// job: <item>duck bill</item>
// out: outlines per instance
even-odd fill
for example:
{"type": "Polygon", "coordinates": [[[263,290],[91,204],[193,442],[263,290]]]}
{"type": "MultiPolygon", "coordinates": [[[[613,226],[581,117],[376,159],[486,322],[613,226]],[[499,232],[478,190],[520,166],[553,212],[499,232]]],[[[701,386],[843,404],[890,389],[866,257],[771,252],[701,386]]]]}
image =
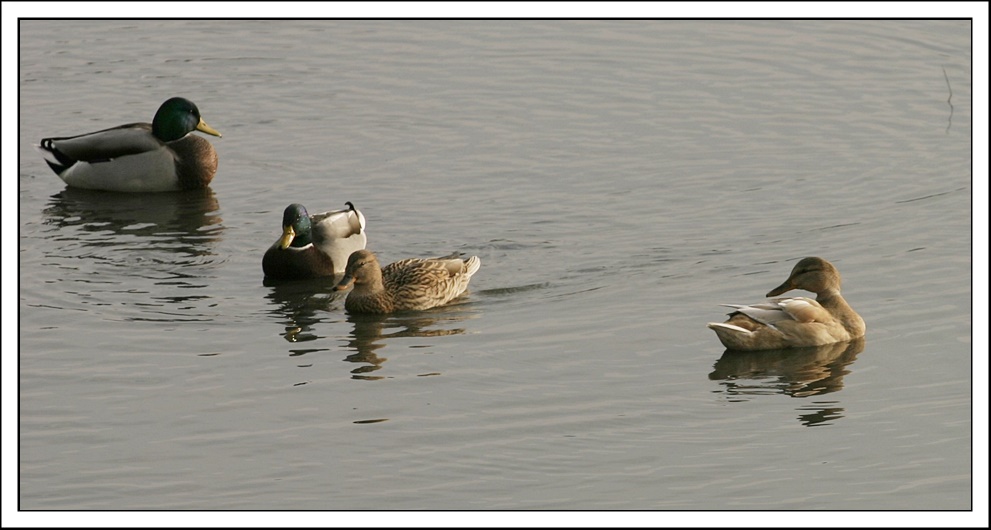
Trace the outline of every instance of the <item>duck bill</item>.
{"type": "Polygon", "coordinates": [[[337,285],[335,285],[333,289],[336,291],[341,291],[347,289],[352,283],[355,278],[351,275],[345,275],[340,281],[337,285]]]}
{"type": "Polygon", "coordinates": [[[293,228],[290,224],[289,226],[284,227],[284,231],[282,236],[279,241],[279,245],[282,250],[286,249],[290,246],[292,242],[295,237],[295,233],[293,228]]]}
{"type": "Polygon", "coordinates": [[[767,293],[765,297],[772,297],[780,295],[784,293],[793,289],[794,288],[791,284],[790,280],[789,280],[767,293]]]}
{"type": "Polygon", "coordinates": [[[196,128],[198,130],[205,133],[222,138],[222,134],[218,131],[209,126],[205,121],[201,118],[196,128]]]}

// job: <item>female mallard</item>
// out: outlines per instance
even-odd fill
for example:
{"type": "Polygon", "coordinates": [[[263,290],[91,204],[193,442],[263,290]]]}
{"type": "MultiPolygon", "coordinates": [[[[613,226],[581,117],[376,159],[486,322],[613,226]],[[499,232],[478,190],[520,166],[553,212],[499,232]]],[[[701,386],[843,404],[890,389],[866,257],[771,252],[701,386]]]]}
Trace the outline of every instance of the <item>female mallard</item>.
{"type": "Polygon", "coordinates": [[[195,129],[221,138],[221,134],[205,123],[195,103],[180,97],[174,97],[164,102],[158,110],[152,123],[133,123],[77,136],[43,139],[39,146],[48,165],[68,186],[89,189],[129,192],[154,192],[204,188],[210,183],[217,169],[218,157],[210,142],[192,133],[195,129]]]}
{"type": "Polygon", "coordinates": [[[348,209],[322,213],[310,216],[301,204],[292,204],[285,208],[282,222],[283,234],[264,254],[262,264],[263,271],[266,277],[274,279],[304,279],[335,275],[343,272],[349,255],[353,252],[364,248],[366,244],[365,219],[362,213],[356,209],[351,202],[347,202],[348,209]]]}
{"type": "Polygon", "coordinates": [[[816,300],[803,297],[770,299],[766,302],[747,306],[723,304],[735,309],[725,323],[709,323],[708,327],[714,330],[725,347],[735,350],[759,350],[818,346],[860,338],[865,335],[865,324],[862,318],[851,308],[840,294],[841,278],[837,269],[826,260],[816,257],[807,257],[798,262],[785,282],[768,293],[767,297],[777,296],[793,289],[801,289],[816,293],[816,300]]]}
{"type": "Polygon", "coordinates": [[[360,250],[350,255],[344,276],[334,290],[345,290],[353,281],[354,287],[345,300],[345,308],[351,313],[388,313],[404,310],[423,310],[445,304],[461,295],[467,289],[471,276],[480,268],[480,260],[476,255],[464,260],[457,258],[435,258],[429,259],[411,258],[395,262],[382,269],[374,254],[367,250],[360,250]]]}

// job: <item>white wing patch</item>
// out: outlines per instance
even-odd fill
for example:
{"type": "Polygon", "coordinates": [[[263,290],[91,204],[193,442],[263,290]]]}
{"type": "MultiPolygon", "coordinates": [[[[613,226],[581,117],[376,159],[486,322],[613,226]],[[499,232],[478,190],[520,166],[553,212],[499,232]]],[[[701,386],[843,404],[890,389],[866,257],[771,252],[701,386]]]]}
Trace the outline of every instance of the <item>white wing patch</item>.
{"type": "Polygon", "coordinates": [[[777,323],[786,320],[803,322],[824,321],[823,315],[829,316],[817,301],[803,297],[793,298],[775,298],[764,302],[748,305],[721,304],[727,307],[734,308],[736,312],[742,313],[756,321],[771,327],[777,328],[777,323]]]}
{"type": "Polygon", "coordinates": [[[782,299],[778,302],[782,309],[795,320],[804,323],[827,320],[829,316],[818,302],[807,298],[789,298],[782,299]]]}

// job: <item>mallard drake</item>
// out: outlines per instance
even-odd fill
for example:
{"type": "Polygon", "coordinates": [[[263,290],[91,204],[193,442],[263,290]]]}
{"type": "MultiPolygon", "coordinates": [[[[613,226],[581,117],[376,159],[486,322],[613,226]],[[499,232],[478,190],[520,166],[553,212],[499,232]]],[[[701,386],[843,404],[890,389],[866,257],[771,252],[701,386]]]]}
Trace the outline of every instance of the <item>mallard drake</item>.
{"type": "Polygon", "coordinates": [[[796,288],[816,293],[817,299],[801,297],[775,298],[753,305],[723,305],[734,308],[726,322],[708,324],[726,348],[745,351],[818,346],[857,339],[864,336],[866,327],[863,319],[851,308],[840,294],[841,278],[837,269],[826,260],[818,257],[807,257],[797,263],[786,281],[768,293],[766,297],[774,297],[796,288]]]}
{"type": "Polygon", "coordinates": [[[129,192],[156,192],[203,188],[211,182],[217,170],[218,157],[210,142],[199,136],[190,134],[195,130],[219,137],[221,133],[207,125],[194,102],[180,97],[174,97],[164,102],[159,108],[152,123],[133,123],[73,137],[44,138],[38,146],[51,169],[69,186],[88,189],[129,192]]]}
{"type": "Polygon", "coordinates": [[[345,275],[336,286],[334,290],[343,290],[353,283],[354,287],[345,300],[345,309],[353,313],[388,313],[405,310],[423,310],[446,304],[464,293],[472,276],[480,268],[480,260],[476,255],[464,260],[453,257],[422,259],[410,258],[395,262],[381,268],[373,252],[366,250],[360,250],[351,254],[348,260],[345,275]]]}
{"type": "Polygon", "coordinates": [[[283,234],[264,254],[262,264],[264,276],[274,279],[306,279],[341,274],[351,253],[364,248],[366,244],[365,219],[362,213],[356,209],[351,202],[347,202],[348,209],[327,212],[310,216],[301,204],[291,204],[285,208],[282,222],[283,234]]]}

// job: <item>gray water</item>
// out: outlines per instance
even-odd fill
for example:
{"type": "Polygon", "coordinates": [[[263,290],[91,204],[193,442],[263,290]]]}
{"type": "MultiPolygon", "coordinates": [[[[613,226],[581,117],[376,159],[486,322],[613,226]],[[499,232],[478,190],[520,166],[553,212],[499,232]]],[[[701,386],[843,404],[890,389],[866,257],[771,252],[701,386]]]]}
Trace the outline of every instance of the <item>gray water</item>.
{"type": "Polygon", "coordinates": [[[189,509],[470,510],[969,510],[972,506],[972,316],[971,28],[969,21],[34,21],[20,23],[19,248],[19,501],[21,510],[189,509]],[[348,316],[330,280],[264,286],[260,256],[278,238],[283,207],[300,201],[312,212],[341,208],[350,200],[367,215],[369,246],[383,262],[459,251],[482,259],[468,295],[453,306],[380,318],[348,316]],[[224,138],[210,138],[221,159],[217,177],[206,192],[124,195],[66,189],[33,147],[41,137],[75,134],[151,118],[160,103],[175,94],[190,98],[224,138]],[[867,322],[867,340],[848,348],[732,355],[705,325],[725,318],[723,303],[753,303],[786,278],[797,259],[814,255],[831,260],[843,274],[845,297],[867,322]]]}

